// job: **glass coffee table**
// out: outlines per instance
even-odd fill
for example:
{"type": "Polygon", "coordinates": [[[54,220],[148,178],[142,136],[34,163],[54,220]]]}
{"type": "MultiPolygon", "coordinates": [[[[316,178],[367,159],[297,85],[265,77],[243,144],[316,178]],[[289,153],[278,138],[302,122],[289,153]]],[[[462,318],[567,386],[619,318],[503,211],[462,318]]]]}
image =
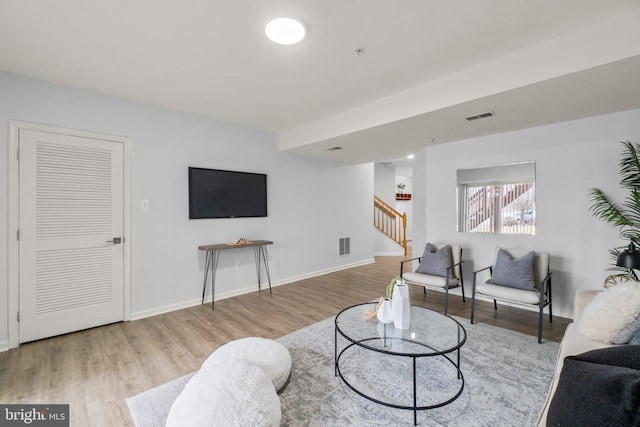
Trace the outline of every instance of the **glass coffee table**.
{"type": "Polygon", "coordinates": [[[366,322],[364,318],[366,309],[375,310],[376,302],[360,304],[344,309],[336,316],[334,352],[335,373],[348,387],[361,396],[379,404],[399,409],[413,410],[415,426],[417,423],[417,411],[442,407],[456,400],[462,393],[464,386],[464,378],[460,369],[460,350],[466,340],[466,331],[460,323],[451,317],[424,307],[412,305],[410,329],[395,329],[393,323],[383,324],[375,318],[366,322]],[[392,384],[397,388],[379,393],[371,383],[392,384]],[[408,401],[399,401],[392,394],[405,387],[408,401]],[[339,335],[346,339],[346,348],[338,349],[339,335]],[[427,385],[438,377],[438,388],[429,390],[427,385]],[[418,394],[429,394],[429,401],[418,402],[418,394]],[[411,359],[406,363],[402,363],[402,358],[411,359]],[[407,384],[395,384],[404,379],[407,384]]]}

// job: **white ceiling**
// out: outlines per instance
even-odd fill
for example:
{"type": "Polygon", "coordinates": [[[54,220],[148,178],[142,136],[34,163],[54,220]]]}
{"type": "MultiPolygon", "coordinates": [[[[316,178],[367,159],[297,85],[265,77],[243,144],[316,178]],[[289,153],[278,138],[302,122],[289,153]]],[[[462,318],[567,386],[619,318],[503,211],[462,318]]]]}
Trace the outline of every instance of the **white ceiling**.
{"type": "Polygon", "coordinates": [[[283,150],[351,162],[377,161],[400,157],[430,143],[438,143],[640,107],[640,29],[640,2],[636,0],[491,0],[478,1],[450,0],[325,0],[321,1],[265,0],[0,0],[0,69],[14,73],[279,133],[283,150]],[[264,36],[263,27],[270,19],[283,15],[294,15],[306,23],[309,34],[298,46],[275,45],[264,36]],[[474,123],[463,121],[466,116],[493,110],[497,116],[474,123]],[[326,151],[338,145],[342,150],[326,151]]]}

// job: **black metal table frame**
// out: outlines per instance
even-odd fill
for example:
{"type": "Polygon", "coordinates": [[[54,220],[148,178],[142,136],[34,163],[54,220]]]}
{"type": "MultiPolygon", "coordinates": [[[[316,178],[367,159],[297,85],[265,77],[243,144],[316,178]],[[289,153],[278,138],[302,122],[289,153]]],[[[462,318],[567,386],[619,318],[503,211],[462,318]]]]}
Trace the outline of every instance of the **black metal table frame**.
{"type": "MultiPolygon", "coordinates": [[[[214,309],[215,295],[215,280],[221,249],[209,249],[205,251],[204,279],[203,284],[202,303],[204,303],[205,296],[207,285],[208,274],[211,270],[212,302],[212,310],[214,309]]],[[[263,244],[253,245],[255,262],[256,266],[258,286],[259,292],[261,289],[261,279],[260,258],[262,258],[265,267],[265,271],[268,282],[270,295],[272,295],[272,291],[269,266],[268,262],[267,245],[273,242],[266,242],[263,244]]],[[[238,248],[243,247],[241,244],[237,246],[232,246],[229,248],[238,248]]]]}
{"type": "MultiPolygon", "coordinates": [[[[417,426],[417,411],[422,410],[435,409],[449,404],[456,400],[461,394],[464,388],[464,377],[460,369],[460,349],[466,341],[466,332],[465,337],[456,347],[442,351],[436,351],[428,355],[422,354],[405,354],[373,348],[363,345],[363,343],[373,340],[380,340],[379,336],[359,340],[355,340],[346,335],[338,326],[338,318],[343,311],[347,310],[360,305],[366,305],[371,303],[364,303],[349,307],[341,311],[335,318],[334,345],[334,376],[340,376],[341,380],[352,390],[359,395],[373,402],[389,407],[398,409],[413,410],[414,416],[414,426],[417,426]],[[339,363],[340,359],[345,352],[354,346],[358,346],[367,350],[400,357],[408,357],[412,359],[413,379],[413,406],[405,406],[379,400],[370,396],[359,390],[347,381],[340,370],[339,363]],[[460,388],[454,396],[445,401],[433,405],[419,406],[417,404],[416,363],[416,358],[442,356],[452,364],[457,372],[457,378],[461,380],[460,388]],[[351,343],[338,353],[338,333],[351,343]],[[454,352],[457,351],[457,362],[454,362],[447,354],[454,352]]],[[[435,349],[427,344],[408,339],[393,337],[386,337],[386,330],[387,326],[385,323],[385,348],[387,339],[408,342],[435,350],[435,349]]],[[[460,333],[460,328],[465,329],[457,320],[450,318],[460,326],[458,329],[458,337],[460,333]]],[[[416,306],[422,308],[427,309],[427,308],[416,306]]]]}

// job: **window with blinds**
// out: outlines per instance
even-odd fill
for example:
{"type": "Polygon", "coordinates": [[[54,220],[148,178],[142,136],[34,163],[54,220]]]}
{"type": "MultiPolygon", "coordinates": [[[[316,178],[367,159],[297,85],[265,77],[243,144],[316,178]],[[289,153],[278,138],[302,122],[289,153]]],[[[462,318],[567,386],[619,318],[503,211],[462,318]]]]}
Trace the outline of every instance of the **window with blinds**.
{"type": "Polygon", "coordinates": [[[535,235],[536,228],[535,205],[535,162],[527,162],[492,167],[458,170],[457,175],[458,203],[458,231],[478,233],[515,234],[535,235]]]}

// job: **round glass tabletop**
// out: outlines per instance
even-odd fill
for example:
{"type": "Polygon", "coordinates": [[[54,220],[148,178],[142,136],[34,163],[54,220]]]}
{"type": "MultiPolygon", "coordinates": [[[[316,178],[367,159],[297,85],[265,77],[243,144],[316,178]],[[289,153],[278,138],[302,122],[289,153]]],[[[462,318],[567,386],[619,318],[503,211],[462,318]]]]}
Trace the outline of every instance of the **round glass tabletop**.
{"type": "Polygon", "coordinates": [[[368,321],[364,320],[366,309],[375,310],[377,302],[360,304],[344,309],[337,315],[335,320],[336,330],[349,341],[371,350],[389,354],[420,357],[446,354],[460,348],[466,340],[466,332],[463,326],[456,320],[449,316],[428,308],[412,305],[410,327],[406,329],[395,329],[393,322],[386,324],[380,323],[376,317],[368,321]]]}

